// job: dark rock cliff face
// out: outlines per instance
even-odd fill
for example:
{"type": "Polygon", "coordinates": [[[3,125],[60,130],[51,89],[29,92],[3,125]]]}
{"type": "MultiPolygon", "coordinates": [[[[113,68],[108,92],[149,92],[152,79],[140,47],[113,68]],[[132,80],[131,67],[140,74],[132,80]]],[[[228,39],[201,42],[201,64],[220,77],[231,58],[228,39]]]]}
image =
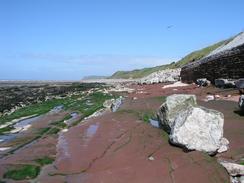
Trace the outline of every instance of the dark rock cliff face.
{"type": "Polygon", "coordinates": [[[181,80],[188,83],[195,82],[197,79],[202,78],[206,78],[212,82],[213,84],[215,79],[220,78],[224,78],[235,79],[244,78],[244,44],[241,45],[230,50],[227,50],[211,56],[203,58],[198,61],[189,64],[185,66],[181,69],[181,80]]]}

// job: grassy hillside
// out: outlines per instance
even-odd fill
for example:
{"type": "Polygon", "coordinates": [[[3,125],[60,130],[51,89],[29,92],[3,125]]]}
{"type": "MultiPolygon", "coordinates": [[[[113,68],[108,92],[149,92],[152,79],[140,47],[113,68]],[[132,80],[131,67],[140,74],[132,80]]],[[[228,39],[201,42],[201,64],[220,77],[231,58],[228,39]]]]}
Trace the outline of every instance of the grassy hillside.
{"type": "Polygon", "coordinates": [[[162,70],[169,68],[174,68],[174,63],[170,63],[172,64],[158,66],[154,67],[148,68],[139,69],[130,71],[118,71],[113,74],[110,78],[115,79],[124,78],[122,79],[136,78],[140,78],[148,75],[152,73],[157,71],[162,70]]]}
{"type": "Polygon", "coordinates": [[[208,55],[208,54],[222,45],[224,45],[228,43],[232,40],[232,38],[227,40],[221,41],[212,45],[199,50],[193,52],[187,55],[183,58],[177,62],[175,63],[175,67],[181,67],[191,62],[197,61],[198,60],[208,55]]]}
{"type": "Polygon", "coordinates": [[[193,62],[202,58],[205,56],[206,56],[211,52],[222,45],[229,43],[229,42],[234,39],[232,38],[225,40],[212,45],[207,47],[193,52],[187,55],[175,63],[174,62],[170,64],[166,65],[156,66],[156,67],[140,69],[131,71],[119,71],[114,73],[110,78],[116,79],[121,78],[125,79],[132,78],[139,78],[144,77],[152,73],[157,71],[162,70],[169,68],[178,68],[183,66],[191,62],[193,62]]]}

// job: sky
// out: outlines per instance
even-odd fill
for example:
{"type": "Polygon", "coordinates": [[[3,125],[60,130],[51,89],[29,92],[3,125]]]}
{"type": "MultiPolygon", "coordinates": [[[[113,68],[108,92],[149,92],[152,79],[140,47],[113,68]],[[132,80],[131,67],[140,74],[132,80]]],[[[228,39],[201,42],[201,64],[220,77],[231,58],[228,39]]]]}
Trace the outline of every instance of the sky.
{"type": "Polygon", "coordinates": [[[244,0],[137,0],[0,0],[0,79],[39,80],[78,80],[87,75],[109,75],[118,70],[129,70],[165,64],[176,61],[191,52],[235,35],[244,30],[244,15],[243,10],[244,0]]]}

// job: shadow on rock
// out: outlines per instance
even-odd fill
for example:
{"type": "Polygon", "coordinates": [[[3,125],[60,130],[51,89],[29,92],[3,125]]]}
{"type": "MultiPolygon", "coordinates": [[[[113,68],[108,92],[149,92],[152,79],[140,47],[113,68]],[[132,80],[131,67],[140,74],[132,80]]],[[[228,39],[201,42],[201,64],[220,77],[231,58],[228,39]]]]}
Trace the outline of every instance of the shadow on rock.
{"type": "Polygon", "coordinates": [[[234,113],[238,114],[240,116],[244,116],[244,110],[235,110],[234,113]]]}

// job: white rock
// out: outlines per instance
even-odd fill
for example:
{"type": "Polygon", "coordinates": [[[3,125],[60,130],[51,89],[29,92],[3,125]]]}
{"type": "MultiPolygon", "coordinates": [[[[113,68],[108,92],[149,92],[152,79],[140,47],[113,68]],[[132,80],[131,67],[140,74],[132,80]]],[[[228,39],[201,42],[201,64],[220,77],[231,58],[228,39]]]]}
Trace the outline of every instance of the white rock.
{"type": "Polygon", "coordinates": [[[143,78],[138,82],[141,84],[152,84],[156,83],[171,82],[175,82],[180,80],[180,73],[181,69],[166,69],[164,70],[158,71],[151,74],[143,78]]]}
{"type": "Polygon", "coordinates": [[[210,81],[205,78],[200,78],[196,80],[196,83],[197,85],[205,87],[210,85],[212,83],[210,81]]]}
{"type": "Polygon", "coordinates": [[[222,145],[223,132],[224,118],[223,114],[217,111],[209,109],[202,107],[194,107],[190,106],[186,111],[180,112],[176,118],[171,131],[170,135],[170,139],[171,143],[182,146],[190,150],[196,150],[206,152],[210,154],[214,154],[222,145]]]}
{"type": "Polygon", "coordinates": [[[118,110],[122,103],[123,99],[124,98],[120,97],[116,99],[115,99],[112,104],[111,106],[111,110],[112,112],[116,112],[118,110]]]}
{"type": "Polygon", "coordinates": [[[212,95],[207,95],[206,97],[206,101],[210,101],[215,99],[216,98],[212,95]]]}
{"type": "Polygon", "coordinates": [[[240,182],[240,183],[244,183],[244,176],[242,176],[239,178],[240,182]]]}
{"type": "Polygon", "coordinates": [[[237,85],[235,85],[235,81],[233,80],[220,78],[219,79],[215,79],[215,86],[221,88],[233,88],[237,85]]]}
{"type": "Polygon", "coordinates": [[[226,167],[225,168],[231,176],[243,176],[244,174],[244,165],[242,165],[226,161],[222,160],[220,160],[219,162],[222,166],[226,167]]]}
{"type": "Polygon", "coordinates": [[[110,100],[106,100],[103,104],[103,107],[107,108],[111,108],[111,106],[115,99],[108,99],[110,100]]]}
{"type": "Polygon", "coordinates": [[[11,147],[2,147],[1,146],[0,151],[5,151],[11,149],[11,147]]]}
{"type": "MultiPolygon", "coordinates": [[[[172,84],[166,85],[162,87],[163,89],[167,88],[180,87],[189,86],[189,84],[183,83],[180,81],[178,81],[172,84]]],[[[177,88],[176,90],[178,90],[177,88]]]]}
{"type": "Polygon", "coordinates": [[[173,126],[175,119],[179,114],[181,112],[187,109],[188,106],[195,106],[197,105],[196,100],[196,96],[194,95],[176,94],[169,96],[166,99],[165,103],[162,104],[158,112],[158,117],[164,128],[167,132],[170,132],[170,130],[173,126]]]}
{"type": "Polygon", "coordinates": [[[148,158],[150,161],[154,161],[155,159],[155,158],[151,156],[148,158]]]}
{"type": "Polygon", "coordinates": [[[220,98],[220,95],[214,95],[215,98],[220,98]]]}
{"type": "Polygon", "coordinates": [[[220,153],[226,152],[229,148],[229,141],[225,138],[224,137],[222,138],[220,144],[221,142],[221,145],[217,152],[220,153]]]}
{"type": "Polygon", "coordinates": [[[62,129],[62,133],[63,131],[64,133],[69,131],[68,130],[67,128],[64,129],[62,129]]]}

